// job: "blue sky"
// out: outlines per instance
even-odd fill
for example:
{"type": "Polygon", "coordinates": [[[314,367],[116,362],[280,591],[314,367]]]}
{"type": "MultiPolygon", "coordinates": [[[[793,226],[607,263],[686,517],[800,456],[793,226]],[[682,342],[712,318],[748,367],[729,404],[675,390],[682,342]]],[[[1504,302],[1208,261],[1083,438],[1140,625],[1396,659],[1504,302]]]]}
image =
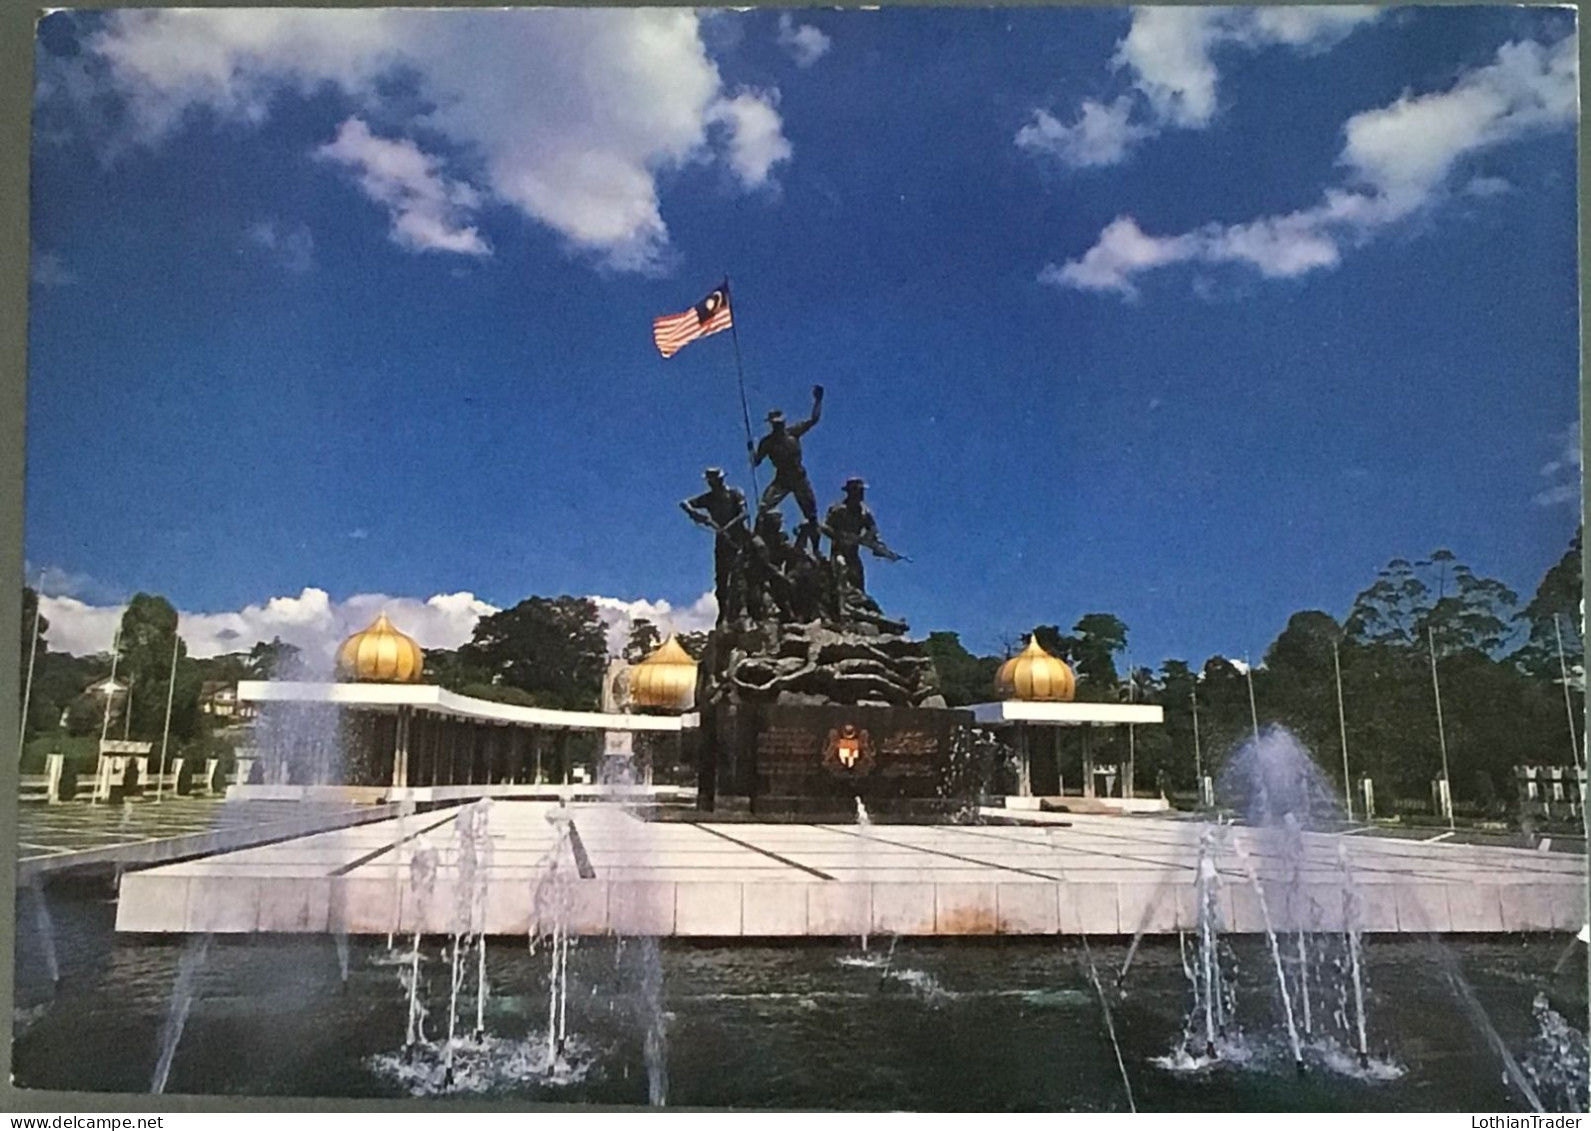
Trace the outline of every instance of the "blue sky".
{"type": "Polygon", "coordinates": [[[674,507],[716,462],[748,486],[729,335],[658,358],[649,319],[685,308],[730,272],[754,424],[773,406],[801,414],[814,381],[830,391],[806,461],[824,504],[849,474],[865,475],[884,536],[914,562],[870,570],[877,597],[921,632],[949,628],[983,651],[1032,626],[1110,610],[1128,622],[1135,661],[1261,653],[1295,609],[1342,613],[1387,559],[1445,547],[1526,596],[1567,545],[1578,516],[1573,14],[1565,10],[1466,9],[1164,9],[506,13],[163,12],[53,15],[41,27],[33,168],[27,559],[49,576],[60,646],[110,635],[105,611],[136,589],[166,593],[213,648],[311,620],[333,631],[375,603],[405,601],[430,645],[467,631],[474,610],[561,591],[670,605],[682,627],[710,580],[710,544],[674,507]]]}

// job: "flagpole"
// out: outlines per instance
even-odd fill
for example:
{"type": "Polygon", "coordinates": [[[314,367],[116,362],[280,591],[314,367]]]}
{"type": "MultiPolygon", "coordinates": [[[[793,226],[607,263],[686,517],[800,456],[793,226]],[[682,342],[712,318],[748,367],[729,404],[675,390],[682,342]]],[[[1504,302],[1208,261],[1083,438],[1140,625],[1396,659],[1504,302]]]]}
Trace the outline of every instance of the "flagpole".
{"type": "Polygon", "coordinates": [[[1442,780],[1448,792],[1446,808],[1450,832],[1455,828],[1452,800],[1452,789],[1449,771],[1448,752],[1446,742],[1436,658],[1434,647],[1434,631],[1428,626],[1428,644],[1438,731],[1442,762],[1442,780]]]}
{"type": "Polygon", "coordinates": [[[174,633],[174,639],[171,666],[168,678],[168,693],[163,730],[159,773],[156,780],[156,803],[161,800],[164,779],[166,772],[171,717],[173,708],[175,680],[179,648],[181,641],[180,636],[174,633]]]}
{"type": "Polygon", "coordinates": [[[1196,687],[1196,682],[1190,690],[1190,701],[1191,705],[1194,749],[1196,768],[1196,787],[1202,808],[1204,796],[1202,761],[1198,721],[1196,687]]]}
{"type": "Polygon", "coordinates": [[[1554,625],[1560,670],[1571,740],[1572,764],[1576,766],[1581,765],[1581,751],[1572,704],[1559,616],[1554,613],[1554,625]]]}
{"type": "Polygon", "coordinates": [[[1344,770],[1344,788],[1347,820],[1351,823],[1353,819],[1353,802],[1345,719],[1345,712],[1340,662],[1339,644],[1334,639],[1333,648],[1337,709],[1344,770]]]}
{"type": "Polygon", "coordinates": [[[731,294],[729,277],[726,272],[723,278],[724,294],[730,305],[730,326],[737,370],[737,376],[748,454],[748,461],[753,487],[753,493],[759,504],[761,494],[755,464],[755,446],[752,434],[744,378],[742,357],[738,339],[738,330],[736,324],[736,304],[731,294]]]}
{"type": "Polygon", "coordinates": [[[1252,674],[1252,665],[1249,659],[1245,655],[1245,672],[1247,683],[1248,695],[1251,711],[1251,719],[1254,741],[1259,742],[1259,730],[1252,674]]]}
{"type": "MultiPolygon", "coordinates": [[[[110,714],[114,690],[115,676],[119,654],[121,629],[118,623],[113,640],[113,652],[110,673],[108,678],[100,740],[96,760],[96,782],[100,773],[105,754],[104,749],[107,740],[110,714]]],[[[98,784],[92,799],[98,800],[98,784]]]]}
{"type": "MultiPolygon", "coordinates": [[[[1124,798],[1131,798],[1135,796],[1135,731],[1134,726],[1130,721],[1127,726],[1129,741],[1129,747],[1127,765],[1127,772],[1123,794],[1124,798]]],[[[1132,660],[1129,655],[1128,662],[1128,680],[1129,704],[1135,704],[1135,684],[1132,660]]]]}
{"type": "Polygon", "coordinates": [[[35,590],[35,616],[33,620],[33,632],[30,644],[28,665],[21,710],[21,721],[19,737],[19,761],[25,755],[27,723],[31,696],[31,687],[34,677],[42,600],[42,572],[40,578],[40,588],[35,590]]]}

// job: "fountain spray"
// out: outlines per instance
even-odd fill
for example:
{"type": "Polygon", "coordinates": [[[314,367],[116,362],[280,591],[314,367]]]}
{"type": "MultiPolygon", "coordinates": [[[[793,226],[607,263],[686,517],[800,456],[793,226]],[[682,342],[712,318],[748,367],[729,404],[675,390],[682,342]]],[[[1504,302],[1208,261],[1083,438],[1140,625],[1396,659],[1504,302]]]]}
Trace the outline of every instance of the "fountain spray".
{"type": "Polygon", "coordinates": [[[1300,1039],[1294,1016],[1293,1007],[1278,943],[1269,913],[1263,887],[1252,860],[1240,845],[1236,845],[1237,851],[1244,864],[1257,899],[1284,1009],[1290,1043],[1294,1057],[1297,1073],[1302,1076],[1305,1070],[1300,1039]]]}
{"type": "Polygon", "coordinates": [[[197,989],[197,982],[213,938],[212,934],[207,933],[188,940],[178,961],[178,967],[167,1017],[161,1031],[159,1055],[149,1091],[155,1095],[163,1094],[168,1081],[170,1072],[197,989]]]}
{"type": "Polygon", "coordinates": [[[1358,1061],[1361,1070],[1369,1067],[1363,985],[1361,947],[1361,933],[1358,896],[1354,884],[1346,845],[1338,841],[1338,859],[1344,882],[1343,892],[1344,931],[1347,941],[1354,995],[1358,1061]]]}

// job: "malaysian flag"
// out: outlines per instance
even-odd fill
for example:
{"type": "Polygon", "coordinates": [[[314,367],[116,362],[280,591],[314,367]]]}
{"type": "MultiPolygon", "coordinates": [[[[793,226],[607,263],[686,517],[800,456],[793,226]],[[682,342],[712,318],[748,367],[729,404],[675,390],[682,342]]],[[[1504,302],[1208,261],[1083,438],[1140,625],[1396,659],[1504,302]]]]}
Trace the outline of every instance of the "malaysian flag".
{"type": "Polygon", "coordinates": [[[727,283],[713,291],[698,303],[683,313],[655,318],[653,322],[654,343],[664,358],[670,357],[690,342],[732,327],[732,318],[727,283]]]}

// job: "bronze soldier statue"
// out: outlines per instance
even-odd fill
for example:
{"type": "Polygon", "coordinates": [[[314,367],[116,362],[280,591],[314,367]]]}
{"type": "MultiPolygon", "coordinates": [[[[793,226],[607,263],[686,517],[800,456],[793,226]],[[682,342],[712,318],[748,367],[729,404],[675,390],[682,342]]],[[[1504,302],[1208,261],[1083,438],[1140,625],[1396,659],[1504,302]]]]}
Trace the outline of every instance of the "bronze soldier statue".
{"type": "Polygon", "coordinates": [[[769,430],[753,451],[753,469],[767,459],[772,463],[775,475],[760,499],[759,512],[776,511],[787,496],[793,494],[806,521],[797,536],[796,545],[816,546],[819,530],[815,496],[803,465],[800,438],[820,421],[824,390],[820,384],[813,387],[813,405],[810,417],[787,427],[782,412],[776,410],[768,415],[769,430]]]}
{"type": "Polygon", "coordinates": [[[830,559],[843,602],[848,592],[866,596],[865,574],[860,551],[864,546],[875,556],[892,561],[904,560],[902,556],[886,546],[878,536],[875,517],[863,501],[866,484],[861,478],[852,477],[844,485],[845,498],[828,509],[822,529],[830,538],[830,559]]]}
{"type": "Polygon", "coordinates": [[[714,563],[715,592],[721,621],[729,621],[738,616],[744,607],[743,579],[740,558],[749,541],[745,495],[740,489],[726,485],[722,468],[710,467],[703,472],[708,491],[680,503],[681,509],[695,522],[715,532],[714,563]]]}
{"type": "Polygon", "coordinates": [[[786,573],[786,565],[794,549],[786,536],[778,511],[764,511],[758,513],[746,558],[745,581],[748,613],[755,620],[774,620],[785,622],[793,620],[791,583],[786,573]]]}

